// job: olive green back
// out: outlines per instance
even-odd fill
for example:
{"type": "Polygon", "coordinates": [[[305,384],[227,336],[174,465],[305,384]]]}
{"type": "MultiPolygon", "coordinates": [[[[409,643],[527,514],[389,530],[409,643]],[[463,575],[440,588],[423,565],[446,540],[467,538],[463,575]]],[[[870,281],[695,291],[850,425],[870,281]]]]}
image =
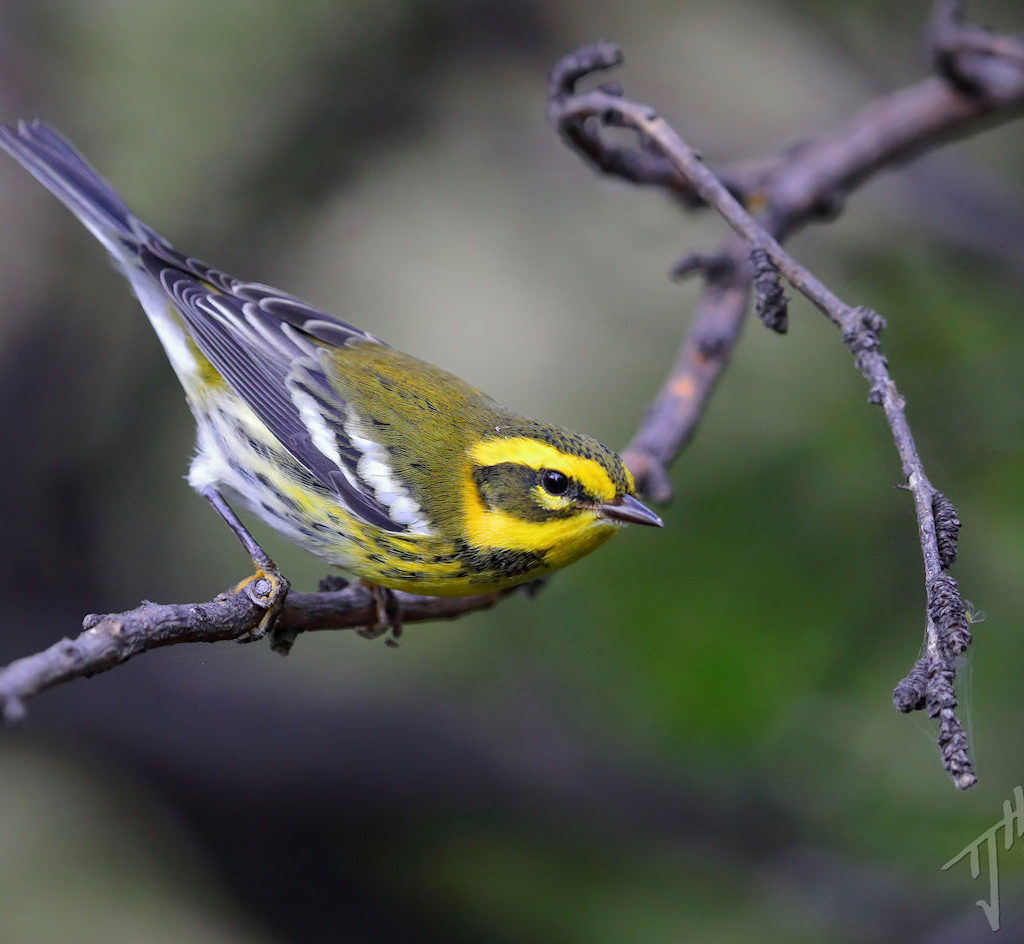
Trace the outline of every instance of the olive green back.
{"type": "Polygon", "coordinates": [[[570,454],[592,458],[604,465],[620,493],[632,492],[619,456],[591,438],[520,416],[452,374],[419,359],[386,346],[369,343],[357,343],[347,348],[338,348],[332,366],[332,380],[341,395],[364,419],[369,435],[387,449],[393,469],[423,507],[431,509],[432,517],[442,516],[450,528],[462,522],[461,493],[467,482],[465,459],[469,444],[498,436],[526,436],[544,441],[570,454]]]}

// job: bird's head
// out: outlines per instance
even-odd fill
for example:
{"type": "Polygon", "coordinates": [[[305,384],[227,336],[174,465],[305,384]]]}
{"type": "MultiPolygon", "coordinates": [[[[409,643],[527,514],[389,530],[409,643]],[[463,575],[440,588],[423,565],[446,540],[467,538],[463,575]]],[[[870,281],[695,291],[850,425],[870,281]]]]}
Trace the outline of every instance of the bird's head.
{"type": "Polygon", "coordinates": [[[498,427],[470,447],[465,499],[467,538],[477,547],[537,552],[552,566],[563,566],[604,542],[623,522],[661,526],[661,519],[637,500],[633,477],[616,453],[592,439],[565,430],[530,422],[520,426],[498,427]]]}

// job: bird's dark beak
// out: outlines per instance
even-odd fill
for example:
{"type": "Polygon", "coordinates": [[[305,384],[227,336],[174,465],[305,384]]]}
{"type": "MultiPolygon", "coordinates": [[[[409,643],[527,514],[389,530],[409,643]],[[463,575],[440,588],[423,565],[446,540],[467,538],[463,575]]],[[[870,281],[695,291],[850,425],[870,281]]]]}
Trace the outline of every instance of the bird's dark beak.
{"type": "Polygon", "coordinates": [[[612,502],[599,505],[597,510],[600,516],[611,520],[644,525],[662,527],[663,523],[659,517],[634,497],[628,495],[624,495],[612,502]]]}

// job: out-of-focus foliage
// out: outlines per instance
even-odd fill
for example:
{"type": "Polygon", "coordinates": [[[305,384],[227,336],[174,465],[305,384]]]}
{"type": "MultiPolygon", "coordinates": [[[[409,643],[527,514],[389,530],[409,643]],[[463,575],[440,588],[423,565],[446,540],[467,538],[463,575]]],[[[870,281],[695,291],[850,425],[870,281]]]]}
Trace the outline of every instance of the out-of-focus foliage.
{"type": "MultiPolygon", "coordinates": [[[[990,933],[973,901],[988,894],[963,864],[943,874],[941,865],[993,822],[1024,772],[1021,700],[1024,436],[1022,280],[1024,132],[1011,125],[957,145],[859,192],[839,221],[797,238],[792,250],[847,300],[876,308],[890,320],[884,339],[928,468],[965,521],[957,578],[989,620],[979,625],[966,687],[980,786],[960,796],[943,776],[928,723],[895,714],[889,692],[917,655],[924,605],[914,521],[884,424],[833,329],[798,300],[785,339],[751,324],[697,437],[673,472],[678,494],[661,533],[630,531],[554,580],[541,595],[454,623],[410,629],[397,653],[344,632],[304,637],[286,661],[259,647],[174,648],[40,698],[25,729],[0,741],[0,941],[178,941],[827,942],[968,939],[990,933]]],[[[42,116],[69,134],[143,216],[183,249],[231,271],[287,288],[474,382],[523,411],[623,444],[671,361],[697,293],[665,278],[674,257],[718,238],[717,220],[685,215],[661,196],[596,179],[543,123],[545,72],[562,51],[604,35],[627,50],[626,89],[660,109],[712,162],[768,154],[806,134],[833,129],[870,98],[925,71],[919,35],[928,4],[566,0],[517,4],[473,0],[134,4],[45,0],[0,10],[4,116],[42,116]]],[[[233,537],[183,483],[193,433],[179,389],[143,316],[90,238],[13,162],[0,162],[0,322],[6,607],[0,664],[72,632],[82,613],[130,607],[140,599],[205,599],[247,573],[233,537]]],[[[1018,852],[1001,854],[1004,929],[1024,929],[1018,852]]],[[[257,528],[298,588],[315,586],[319,564],[257,528]]],[[[980,20],[1020,29],[1019,12],[1009,0],[975,5],[980,20]]]]}

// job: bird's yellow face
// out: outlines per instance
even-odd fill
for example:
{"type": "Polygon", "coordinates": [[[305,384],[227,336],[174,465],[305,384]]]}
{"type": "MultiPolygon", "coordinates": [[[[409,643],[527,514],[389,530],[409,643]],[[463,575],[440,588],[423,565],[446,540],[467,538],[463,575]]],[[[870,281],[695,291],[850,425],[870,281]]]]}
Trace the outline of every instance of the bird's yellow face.
{"type": "Polygon", "coordinates": [[[661,520],[636,500],[633,478],[616,454],[594,442],[570,433],[567,437],[499,436],[479,441],[470,448],[464,483],[465,532],[468,540],[474,547],[510,551],[524,551],[541,555],[552,569],[572,562],[608,539],[622,522],[661,526],[661,520]]]}

